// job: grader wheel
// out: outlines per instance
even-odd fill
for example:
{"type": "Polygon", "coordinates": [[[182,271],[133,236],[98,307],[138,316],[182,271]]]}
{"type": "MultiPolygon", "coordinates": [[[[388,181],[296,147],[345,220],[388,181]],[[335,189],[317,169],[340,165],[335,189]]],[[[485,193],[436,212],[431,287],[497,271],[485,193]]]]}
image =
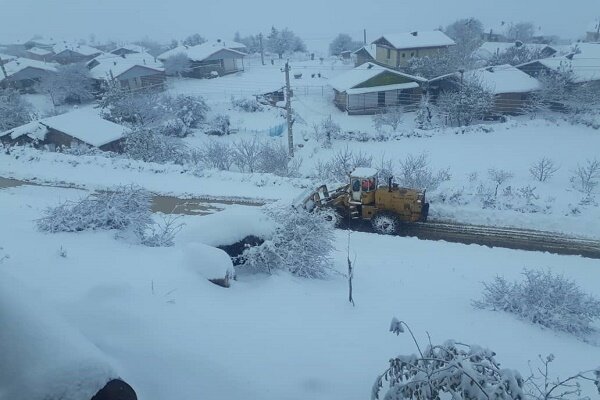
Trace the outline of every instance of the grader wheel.
{"type": "Polygon", "coordinates": [[[398,218],[394,213],[388,212],[380,212],[371,219],[371,223],[373,231],[380,234],[391,235],[396,234],[398,231],[400,226],[400,222],[398,218]]]}

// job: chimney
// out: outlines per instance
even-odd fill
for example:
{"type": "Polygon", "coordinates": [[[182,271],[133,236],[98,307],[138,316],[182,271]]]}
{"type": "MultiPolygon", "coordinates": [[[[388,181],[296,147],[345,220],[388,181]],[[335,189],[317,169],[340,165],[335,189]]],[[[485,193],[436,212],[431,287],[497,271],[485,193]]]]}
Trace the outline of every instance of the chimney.
{"type": "Polygon", "coordinates": [[[411,35],[416,37],[417,35],[418,37],[418,32],[416,31],[414,31],[410,33],[411,35]]]}

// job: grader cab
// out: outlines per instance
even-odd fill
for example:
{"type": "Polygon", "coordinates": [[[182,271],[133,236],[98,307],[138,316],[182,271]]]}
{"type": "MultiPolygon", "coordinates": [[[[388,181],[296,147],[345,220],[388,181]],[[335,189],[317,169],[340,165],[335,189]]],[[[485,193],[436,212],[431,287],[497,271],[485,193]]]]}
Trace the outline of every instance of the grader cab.
{"type": "Polygon", "coordinates": [[[295,204],[310,211],[316,208],[329,207],[335,209],[343,219],[370,221],[374,231],[383,234],[391,234],[396,233],[402,223],[408,223],[426,221],[430,205],[426,202],[424,191],[399,187],[390,177],[385,184],[378,182],[378,170],[371,168],[356,168],[350,175],[348,184],[330,192],[324,184],[315,190],[304,194],[295,204]]]}

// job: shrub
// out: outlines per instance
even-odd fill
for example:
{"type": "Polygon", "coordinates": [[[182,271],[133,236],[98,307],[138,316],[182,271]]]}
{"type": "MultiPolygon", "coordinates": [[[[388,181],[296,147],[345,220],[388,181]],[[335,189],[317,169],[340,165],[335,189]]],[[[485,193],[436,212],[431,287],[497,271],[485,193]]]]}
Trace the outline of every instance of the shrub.
{"type": "Polygon", "coordinates": [[[0,132],[4,132],[8,130],[25,124],[33,120],[34,116],[34,109],[32,105],[24,99],[24,97],[18,92],[12,89],[2,89],[0,92],[0,132]]]}
{"type": "Polygon", "coordinates": [[[582,292],[577,284],[561,275],[555,275],[549,272],[542,272],[525,269],[523,273],[524,278],[523,282],[509,282],[501,277],[497,277],[490,283],[484,283],[483,299],[473,302],[475,308],[505,311],[516,315],[528,321],[554,330],[563,331],[577,335],[590,333],[593,329],[591,323],[600,317],[600,300],[582,292]]]}
{"type": "Polygon", "coordinates": [[[315,139],[325,148],[330,148],[332,139],[336,139],[340,137],[342,131],[340,126],[330,118],[325,119],[319,124],[315,124],[313,125],[315,139]]]}
{"type": "Polygon", "coordinates": [[[559,166],[555,165],[554,161],[548,158],[544,157],[533,164],[532,164],[529,170],[532,177],[536,180],[540,182],[546,182],[559,170],[559,166]]]}
{"type": "Polygon", "coordinates": [[[256,135],[248,139],[241,139],[233,143],[234,162],[241,171],[246,171],[251,173],[256,171],[260,160],[262,143],[261,142],[256,135]]]}
{"type": "Polygon", "coordinates": [[[221,136],[230,134],[230,117],[224,114],[220,114],[213,118],[210,122],[208,127],[205,132],[206,134],[211,135],[221,136]]]}
{"type": "Polygon", "coordinates": [[[384,400],[398,399],[415,400],[446,399],[479,400],[488,399],[505,400],[522,399],[524,395],[523,389],[524,381],[518,371],[502,368],[494,357],[497,353],[476,345],[468,345],[451,340],[447,341],[440,345],[429,343],[422,351],[409,327],[405,323],[394,318],[390,327],[390,331],[397,334],[404,332],[404,327],[408,328],[419,354],[402,355],[389,359],[389,368],[377,378],[372,388],[371,399],[379,399],[385,381],[388,387],[384,392],[384,400]]]}
{"type": "Polygon", "coordinates": [[[234,160],[234,152],[229,144],[221,141],[213,140],[209,140],[200,148],[199,155],[200,159],[203,164],[210,168],[215,168],[219,170],[229,170],[233,164],[234,160]]]}
{"type": "Polygon", "coordinates": [[[269,215],[278,223],[273,237],[260,245],[246,250],[241,257],[242,268],[249,271],[271,273],[275,270],[286,270],[295,275],[306,278],[325,278],[333,272],[333,262],[330,255],[334,249],[334,231],[333,222],[329,221],[320,209],[310,213],[302,209],[281,209],[269,210],[269,215]]]}
{"type": "Polygon", "coordinates": [[[232,97],[231,101],[233,108],[240,111],[249,112],[254,112],[263,111],[264,108],[262,104],[258,102],[255,98],[241,98],[237,99],[232,97]]]}
{"type": "Polygon", "coordinates": [[[418,156],[408,155],[405,159],[400,161],[399,181],[403,187],[427,190],[435,190],[444,182],[450,180],[451,176],[448,168],[437,171],[434,171],[431,167],[426,153],[423,153],[418,156]]]}
{"type": "Polygon", "coordinates": [[[403,112],[402,107],[390,107],[385,109],[382,113],[376,114],[373,118],[373,122],[374,126],[378,132],[381,132],[386,125],[391,128],[392,132],[397,132],[398,128],[402,121],[403,112]]]}
{"type": "Polygon", "coordinates": [[[165,136],[148,129],[141,129],[135,129],[126,135],[124,147],[125,153],[130,158],[147,162],[167,163],[172,162],[178,164],[183,164],[188,158],[188,149],[179,138],[165,136]]]}
{"type": "Polygon", "coordinates": [[[492,111],[494,104],[494,95],[478,81],[475,79],[465,79],[457,91],[442,92],[438,97],[437,108],[440,113],[444,116],[448,125],[465,126],[471,125],[475,121],[481,120],[492,111]]]}
{"type": "Polygon", "coordinates": [[[298,175],[302,160],[297,157],[290,159],[287,146],[278,141],[278,142],[267,140],[262,143],[256,170],[263,173],[272,173],[279,176],[289,177],[293,177],[298,175]]]}
{"type": "Polygon", "coordinates": [[[206,121],[206,115],[209,109],[204,99],[200,96],[179,95],[174,97],[168,96],[164,96],[161,101],[161,102],[166,109],[168,114],[182,121],[186,128],[197,128],[206,121]]]}
{"type": "Polygon", "coordinates": [[[600,182],[600,160],[594,159],[596,160],[587,160],[585,165],[578,165],[570,179],[571,184],[573,188],[584,195],[584,202],[592,202],[594,193],[600,182]]]}

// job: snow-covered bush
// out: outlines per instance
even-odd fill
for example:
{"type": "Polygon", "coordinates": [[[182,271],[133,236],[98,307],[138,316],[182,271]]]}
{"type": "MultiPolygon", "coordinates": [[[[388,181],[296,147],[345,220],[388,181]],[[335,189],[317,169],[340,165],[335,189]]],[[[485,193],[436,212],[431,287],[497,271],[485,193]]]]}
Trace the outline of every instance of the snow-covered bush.
{"type": "Polygon", "coordinates": [[[546,157],[543,157],[530,166],[529,172],[534,179],[540,182],[545,182],[554,176],[554,175],[561,167],[557,166],[553,160],[546,157]]]}
{"type": "Polygon", "coordinates": [[[509,64],[514,66],[543,58],[542,51],[541,49],[525,45],[515,46],[509,48],[502,52],[497,52],[492,55],[488,62],[488,65],[500,65],[509,64]]]}
{"type": "Polygon", "coordinates": [[[169,247],[173,246],[175,237],[179,231],[183,228],[183,224],[179,222],[179,217],[165,216],[159,221],[153,224],[146,226],[142,236],[141,237],[141,243],[149,247],[169,247]]]}
{"type": "Polygon", "coordinates": [[[275,142],[266,139],[261,145],[257,169],[258,172],[267,173],[272,173],[279,176],[288,177],[294,177],[298,175],[302,161],[300,158],[296,157],[290,159],[287,147],[279,141],[275,142]]]}
{"type": "Polygon", "coordinates": [[[250,112],[256,112],[264,110],[264,106],[254,98],[237,98],[231,97],[231,101],[233,108],[239,111],[250,112]]]}
{"type": "Polygon", "coordinates": [[[451,176],[448,168],[434,171],[430,164],[426,153],[422,153],[416,157],[410,154],[403,160],[400,161],[400,167],[398,176],[399,182],[401,185],[408,188],[421,189],[429,191],[435,190],[444,182],[450,180],[451,176]]]}
{"type": "Polygon", "coordinates": [[[31,121],[34,117],[33,106],[28,102],[16,91],[12,89],[2,89],[0,92],[0,132],[4,132],[8,130],[25,124],[31,121]]]}
{"type": "Polygon", "coordinates": [[[548,271],[544,272],[525,269],[523,273],[524,278],[523,282],[508,282],[504,277],[496,277],[491,283],[484,283],[483,299],[472,302],[476,308],[504,311],[514,314],[530,322],[555,330],[562,331],[578,335],[587,334],[593,331],[592,323],[600,317],[600,300],[583,292],[577,284],[561,275],[555,275],[548,271]]]}
{"type": "Polygon", "coordinates": [[[166,74],[170,76],[177,76],[181,77],[186,72],[190,71],[191,64],[189,58],[184,52],[177,54],[173,55],[164,60],[163,64],[166,74]]]}
{"type": "Polygon", "coordinates": [[[392,132],[396,132],[399,126],[402,122],[403,112],[402,107],[387,107],[384,111],[373,116],[373,124],[375,128],[378,132],[382,132],[385,126],[390,128],[392,132]]]}
{"type": "Polygon", "coordinates": [[[334,249],[334,224],[326,218],[323,211],[318,210],[311,212],[301,209],[280,208],[282,209],[272,209],[268,213],[278,225],[272,237],[259,246],[249,248],[241,255],[241,269],[253,272],[271,273],[276,270],[286,270],[297,276],[308,278],[325,278],[334,272],[331,254],[334,249]]]}
{"type": "Polygon", "coordinates": [[[179,138],[183,138],[189,135],[190,131],[183,121],[177,118],[175,118],[163,122],[161,125],[157,126],[154,130],[161,135],[175,137],[179,138]]]}
{"type": "Polygon", "coordinates": [[[199,151],[200,160],[206,167],[221,170],[229,170],[234,162],[234,152],[229,143],[217,140],[209,140],[203,144],[199,151]]]}
{"type": "Polygon", "coordinates": [[[600,183],[600,160],[595,159],[593,160],[586,160],[586,164],[582,165],[578,165],[570,179],[572,188],[584,195],[583,202],[592,202],[594,197],[595,192],[600,183]]]}
{"type": "Polygon", "coordinates": [[[355,153],[346,146],[346,147],[337,151],[329,160],[324,162],[319,161],[316,166],[316,175],[323,181],[335,183],[344,183],[348,181],[350,173],[357,167],[371,167],[373,162],[372,157],[362,152],[355,153]]]}
{"type": "Polygon", "coordinates": [[[417,128],[425,130],[429,130],[434,127],[432,107],[429,98],[426,94],[421,100],[415,114],[415,121],[417,128]]]}
{"type": "Polygon", "coordinates": [[[363,46],[362,42],[353,40],[351,36],[344,33],[339,33],[329,45],[329,54],[335,56],[339,56],[342,52],[349,51],[355,51],[363,46]]]}
{"type": "Polygon", "coordinates": [[[383,390],[383,399],[390,400],[396,399],[409,400],[451,399],[464,400],[509,400],[522,399],[524,395],[524,381],[518,371],[502,368],[495,358],[496,352],[476,345],[469,345],[449,340],[440,345],[429,343],[422,350],[406,323],[395,318],[391,322],[390,331],[397,334],[404,332],[404,327],[408,328],[419,354],[401,355],[390,359],[388,369],[378,376],[372,388],[371,400],[379,399],[383,390]],[[385,382],[387,387],[383,388],[385,382]]]}
{"type": "Polygon", "coordinates": [[[203,97],[199,96],[183,95],[179,95],[175,96],[163,96],[161,100],[160,100],[168,115],[173,117],[182,121],[185,126],[189,128],[197,128],[206,121],[206,113],[210,110],[203,97]]]}
{"type": "Polygon", "coordinates": [[[99,107],[102,111],[103,118],[119,124],[130,124],[138,126],[153,127],[157,126],[168,117],[165,107],[162,105],[160,96],[155,91],[140,91],[132,92],[125,89],[114,83],[108,83],[102,96],[99,102],[99,107]]]}
{"type": "Polygon", "coordinates": [[[495,184],[494,196],[496,197],[498,194],[498,189],[506,182],[514,177],[513,173],[509,171],[501,169],[492,168],[488,170],[489,179],[495,184]]]}
{"type": "Polygon", "coordinates": [[[149,129],[135,129],[128,133],[125,138],[124,149],[126,155],[130,158],[147,162],[184,164],[188,157],[188,150],[184,143],[179,138],[173,137],[168,137],[149,129]]]}
{"type": "Polygon", "coordinates": [[[212,119],[209,123],[205,131],[206,134],[211,135],[221,136],[230,134],[230,125],[231,125],[229,116],[224,114],[219,114],[212,119]]]}
{"type": "Polygon", "coordinates": [[[318,124],[313,124],[313,130],[315,138],[324,148],[330,148],[332,143],[332,139],[336,139],[340,138],[342,130],[339,124],[335,123],[330,117],[325,119],[318,124]]]}
{"type": "Polygon", "coordinates": [[[251,173],[256,171],[260,161],[262,144],[258,137],[255,135],[249,139],[243,138],[233,143],[233,156],[234,162],[241,171],[251,173]]]}
{"type": "Polygon", "coordinates": [[[464,126],[470,125],[475,121],[481,120],[485,117],[492,111],[494,104],[494,95],[489,91],[476,79],[465,79],[460,85],[459,89],[455,91],[446,91],[441,93],[438,97],[437,109],[441,115],[441,119],[446,121],[447,125],[464,126]]]}
{"type": "Polygon", "coordinates": [[[111,191],[93,193],[76,202],[67,201],[55,207],[46,209],[42,218],[37,221],[37,226],[41,231],[54,233],[59,232],[75,232],[89,230],[108,230],[112,229],[123,230],[131,228],[137,233],[142,233],[146,226],[152,223],[150,208],[151,197],[150,193],[141,188],[133,186],[120,186],[111,191]]]}

